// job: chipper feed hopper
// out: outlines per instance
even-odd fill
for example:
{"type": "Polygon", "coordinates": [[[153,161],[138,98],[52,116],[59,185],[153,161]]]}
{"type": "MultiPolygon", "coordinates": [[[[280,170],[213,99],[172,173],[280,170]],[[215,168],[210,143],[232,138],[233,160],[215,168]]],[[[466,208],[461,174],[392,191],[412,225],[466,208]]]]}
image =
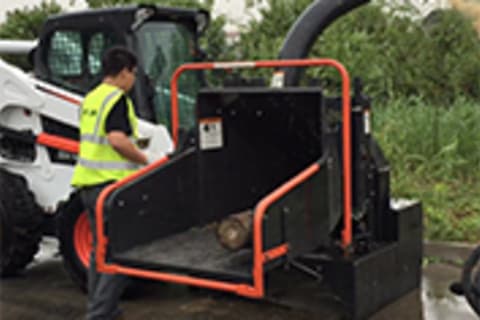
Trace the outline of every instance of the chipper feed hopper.
{"type": "MultiPolygon", "coordinates": [[[[175,153],[106,188],[102,193],[97,204],[97,250],[98,268],[104,271],[223,291],[250,298],[281,300],[302,285],[300,280],[285,286],[282,279],[301,279],[318,293],[326,289],[341,300],[351,318],[362,319],[420,285],[422,242],[422,211],[419,203],[412,201],[392,201],[389,191],[389,166],[371,133],[370,122],[370,103],[357,91],[351,98],[349,73],[337,61],[324,59],[274,61],[188,64],[178,68],[172,79],[172,110],[173,136],[177,146],[175,153]],[[196,139],[178,140],[177,80],[181,73],[201,69],[221,69],[267,67],[312,67],[335,67],[341,75],[343,83],[340,97],[326,97],[320,88],[285,87],[279,88],[251,87],[212,89],[201,89],[196,104],[196,139]],[[245,245],[235,250],[228,249],[220,244],[216,230],[220,222],[240,212],[251,212],[251,235],[245,245]]],[[[303,297],[303,305],[317,305],[312,294],[303,297]]]]}

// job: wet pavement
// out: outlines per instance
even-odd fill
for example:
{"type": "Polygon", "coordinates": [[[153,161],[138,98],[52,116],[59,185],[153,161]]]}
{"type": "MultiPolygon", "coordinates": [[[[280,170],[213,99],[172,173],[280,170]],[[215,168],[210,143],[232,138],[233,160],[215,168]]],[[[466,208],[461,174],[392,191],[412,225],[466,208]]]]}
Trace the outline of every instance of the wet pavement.
{"type": "MultiPolygon", "coordinates": [[[[128,320],[175,319],[181,320],[260,319],[282,320],[293,319],[342,319],[342,313],[333,308],[314,313],[300,312],[282,307],[202,290],[193,290],[187,287],[157,283],[142,283],[136,286],[135,294],[121,302],[128,320]]],[[[63,320],[68,319],[79,320],[84,318],[86,297],[72,283],[63,269],[61,258],[56,255],[56,244],[54,239],[46,239],[34,263],[25,274],[15,278],[0,280],[0,320],[63,320]]],[[[469,251],[469,247],[458,248],[443,244],[428,244],[425,251],[427,257],[423,273],[422,290],[413,291],[377,313],[370,319],[375,320],[415,320],[419,319],[430,320],[438,320],[448,319],[471,320],[478,319],[470,309],[464,298],[452,295],[448,290],[449,284],[458,278],[461,271],[459,266],[461,261],[469,251]]]]}

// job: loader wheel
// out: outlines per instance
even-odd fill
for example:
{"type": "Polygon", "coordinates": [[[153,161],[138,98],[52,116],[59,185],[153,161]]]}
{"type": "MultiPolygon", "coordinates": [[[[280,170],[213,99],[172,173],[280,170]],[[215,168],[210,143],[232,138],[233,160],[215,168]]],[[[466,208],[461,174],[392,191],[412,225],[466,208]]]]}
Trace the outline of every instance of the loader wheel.
{"type": "Polygon", "coordinates": [[[0,169],[0,245],[1,249],[0,262],[0,276],[5,277],[14,275],[25,268],[26,265],[32,261],[39,248],[39,243],[42,236],[42,231],[43,215],[42,210],[37,204],[33,194],[28,188],[27,183],[24,177],[0,169]]]}
{"type": "Polygon", "coordinates": [[[59,208],[59,219],[57,225],[57,233],[60,244],[60,252],[62,255],[65,269],[77,286],[82,290],[86,292],[87,288],[87,275],[90,257],[90,253],[92,246],[92,234],[90,230],[90,225],[86,211],[77,192],[71,195],[70,199],[59,208]]]}
{"type": "Polygon", "coordinates": [[[480,316],[480,246],[474,249],[466,261],[463,268],[462,277],[462,284],[464,293],[467,300],[474,311],[480,316]]]}

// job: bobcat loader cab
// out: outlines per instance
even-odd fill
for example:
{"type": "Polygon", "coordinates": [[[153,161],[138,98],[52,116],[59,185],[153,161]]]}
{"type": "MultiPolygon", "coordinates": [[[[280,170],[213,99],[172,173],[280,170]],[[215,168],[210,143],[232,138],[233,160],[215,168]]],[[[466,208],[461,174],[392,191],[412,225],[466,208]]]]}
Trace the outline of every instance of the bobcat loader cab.
{"type": "MultiPolygon", "coordinates": [[[[175,69],[182,64],[195,61],[199,55],[198,38],[207,26],[209,19],[207,11],[170,8],[162,8],[151,6],[112,8],[72,13],[52,17],[47,22],[40,37],[40,41],[34,60],[35,74],[38,78],[66,89],[83,95],[95,86],[101,81],[101,57],[105,50],[114,45],[123,45],[137,54],[139,61],[138,79],[132,93],[138,116],[145,120],[170,126],[170,78],[175,69]]],[[[181,81],[180,108],[184,114],[181,125],[185,130],[193,125],[193,109],[196,94],[200,86],[200,77],[196,74],[188,74],[181,81]]]]}

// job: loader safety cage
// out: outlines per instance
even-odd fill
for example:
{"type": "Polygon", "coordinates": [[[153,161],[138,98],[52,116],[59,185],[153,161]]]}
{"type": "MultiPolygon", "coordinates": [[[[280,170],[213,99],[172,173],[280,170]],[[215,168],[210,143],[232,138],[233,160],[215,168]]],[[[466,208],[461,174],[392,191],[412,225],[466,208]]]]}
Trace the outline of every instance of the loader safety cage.
{"type": "MultiPolygon", "coordinates": [[[[105,234],[104,221],[104,209],[106,200],[115,190],[164,165],[170,160],[167,156],[141,169],[128,177],[108,186],[101,192],[96,205],[96,233],[97,237],[96,254],[97,269],[102,272],[109,273],[116,273],[157,280],[201,287],[234,293],[238,295],[253,298],[263,298],[265,294],[264,275],[264,265],[268,262],[286,255],[289,249],[287,242],[265,251],[263,245],[262,226],[264,216],[268,208],[284,195],[319,171],[323,162],[321,160],[311,165],[269,194],[260,201],[254,209],[253,224],[253,284],[241,283],[236,283],[220,280],[213,280],[194,276],[146,270],[135,267],[127,267],[106,261],[108,239],[105,234]]],[[[351,125],[350,80],[349,75],[345,67],[337,61],[332,59],[308,59],[306,60],[271,60],[261,61],[193,63],[183,65],[176,70],[171,79],[172,135],[174,142],[178,143],[178,91],[177,80],[182,73],[188,70],[199,70],[249,68],[271,68],[321,66],[335,67],[342,77],[342,115],[343,123],[342,127],[343,181],[343,221],[342,242],[345,252],[349,251],[352,240],[351,157],[351,125]]]]}

